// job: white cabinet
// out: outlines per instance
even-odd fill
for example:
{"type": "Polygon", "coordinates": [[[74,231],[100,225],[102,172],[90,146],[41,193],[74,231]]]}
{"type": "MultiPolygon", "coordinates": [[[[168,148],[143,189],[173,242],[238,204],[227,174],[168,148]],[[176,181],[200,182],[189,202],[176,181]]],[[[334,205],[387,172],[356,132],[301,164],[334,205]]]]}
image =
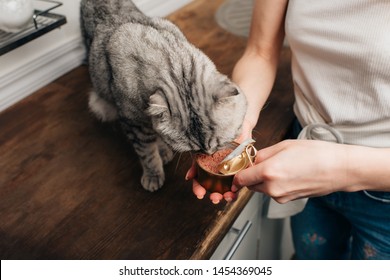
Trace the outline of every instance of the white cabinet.
{"type": "Polygon", "coordinates": [[[263,194],[255,193],[253,195],[238,217],[229,231],[219,245],[211,258],[215,260],[229,259],[242,260],[249,260],[253,259],[264,260],[287,259],[291,258],[293,251],[292,245],[290,241],[291,237],[285,236],[289,229],[288,220],[282,219],[270,219],[265,216],[268,208],[268,201],[263,194]]]}
{"type": "Polygon", "coordinates": [[[220,244],[210,259],[258,259],[258,253],[260,233],[260,225],[262,210],[262,199],[263,195],[259,193],[254,193],[250,200],[236,220],[233,225],[220,244]]]}

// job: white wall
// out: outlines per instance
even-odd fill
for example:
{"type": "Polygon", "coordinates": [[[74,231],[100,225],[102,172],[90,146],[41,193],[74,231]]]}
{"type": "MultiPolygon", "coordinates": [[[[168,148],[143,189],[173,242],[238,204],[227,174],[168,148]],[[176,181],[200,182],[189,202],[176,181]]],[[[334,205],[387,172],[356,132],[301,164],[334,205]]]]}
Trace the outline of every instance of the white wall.
{"type": "MultiPolygon", "coordinates": [[[[10,52],[0,56],[0,111],[1,111],[46,85],[82,63],[85,53],[79,26],[79,4],[80,0],[62,0],[63,5],[51,12],[65,15],[67,19],[67,23],[59,28],[52,31],[10,52]]],[[[136,0],[134,1],[147,15],[158,16],[165,16],[170,13],[191,1],[192,0],[136,0]]],[[[51,4],[43,3],[39,1],[34,1],[35,8],[39,8],[50,7],[51,4]]]]}
{"type": "MultiPolygon", "coordinates": [[[[63,2],[63,6],[59,7],[51,12],[65,15],[67,19],[67,23],[59,28],[52,31],[18,48],[0,56],[0,111],[11,105],[62,75],[77,66],[80,65],[84,57],[84,49],[82,43],[78,21],[79,14],[78,10],[79,0],[68,0],[63,2]]],[[[34,1],[35,7],[42,8],[42,2],[34,1]]],[[[43,3],[46,8],[53,4],[43,3]]]]}

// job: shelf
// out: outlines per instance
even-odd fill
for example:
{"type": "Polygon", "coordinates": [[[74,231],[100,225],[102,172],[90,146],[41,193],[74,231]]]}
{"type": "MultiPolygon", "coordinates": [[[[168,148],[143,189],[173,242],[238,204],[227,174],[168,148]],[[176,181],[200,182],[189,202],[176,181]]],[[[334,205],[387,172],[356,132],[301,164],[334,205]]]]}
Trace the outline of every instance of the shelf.
{"type": "MultiPolygon", "coordinates": [[[[57,1],[58,5],[47,10],[42,11],[40,10],[35,10],[32,22],[24,29],[20,31],[15,33],[11,33],[0,30],[0,56],[39,37],[60,26],[66,24],[66,18],[65,16],[49,12],[48,11],[61,5],[57,1]]],[[[52,1],[46,1],[49,2],[54,2],[52,1]]]]}

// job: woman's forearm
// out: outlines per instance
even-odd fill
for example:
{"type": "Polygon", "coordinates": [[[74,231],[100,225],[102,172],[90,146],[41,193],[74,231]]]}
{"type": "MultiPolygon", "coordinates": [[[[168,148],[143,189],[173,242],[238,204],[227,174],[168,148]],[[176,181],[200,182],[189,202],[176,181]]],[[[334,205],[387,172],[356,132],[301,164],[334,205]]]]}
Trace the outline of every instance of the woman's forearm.
{"type": "Polygon", "coordinates": [[[246,116],[246,121],[249,122],[252,128],[256,125],[261,109],[264,105],[271,91],[275,78],[281,48],[283,43],[284,35],[284,20],[288,0],[263,0],[261,1],[255,1],[252,18],[251,28],[246,49],[243,56],[237,63],[233,71],[233,79],[245,93],[248,101],[248,110],[246,116]]]}
{"type": "Polygon", "coordinates": [[[276,71],[277,61],[266,60],[260,57],[255,53],[246,53],[237,63],[233,72],[233,79],[243,91],[246,96],[248,103],[248,107],[246,117],[247,121],[251,124],[252,128],[256,125],[260,112],[266,101],[272,88],[275,79],[276,71]]]}
{"type": "Polygon", "coordinates": [[[346,186],[345,191],[369,190],[376,191],[390,191],[390,148],[374,148],[359,146],[345,145],[345,154],[344,158],[346,174],[346,186]]]}

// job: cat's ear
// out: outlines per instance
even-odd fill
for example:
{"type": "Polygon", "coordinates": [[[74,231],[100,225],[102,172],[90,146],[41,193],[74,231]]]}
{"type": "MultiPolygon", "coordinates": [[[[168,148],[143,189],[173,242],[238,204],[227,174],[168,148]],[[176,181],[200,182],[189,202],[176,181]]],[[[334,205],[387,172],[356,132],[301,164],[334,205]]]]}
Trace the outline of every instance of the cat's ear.
{"type": "Polygon", "coordinates": [[[147,113],[151,116],[157,116],[165,113],[169,111],[169,109],[168,104],[164,95],[162,91],[161,90],[157,90],[154,94],[150,96],[149,101],[149,106],[147,110],[147,113]]]}

